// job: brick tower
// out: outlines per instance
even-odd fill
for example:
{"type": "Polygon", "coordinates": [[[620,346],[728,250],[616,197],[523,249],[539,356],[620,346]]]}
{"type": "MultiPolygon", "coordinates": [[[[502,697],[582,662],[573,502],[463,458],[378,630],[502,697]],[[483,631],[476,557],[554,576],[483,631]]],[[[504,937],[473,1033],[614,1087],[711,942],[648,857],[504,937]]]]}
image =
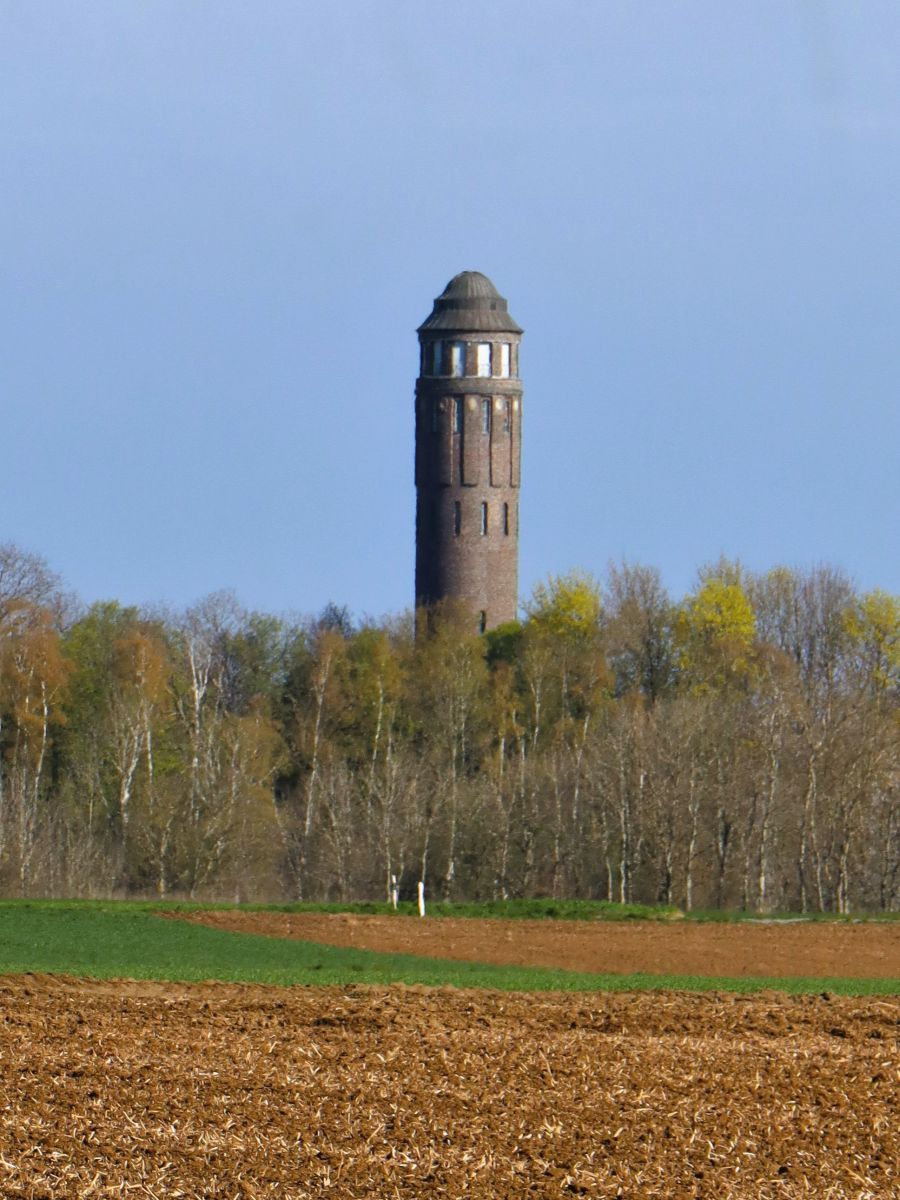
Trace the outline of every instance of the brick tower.
{"type": "Polygon", "coordinates": [[[477,628],[483,631],[517,616],[518,512],[522,403],[522,386],[517,373],[522,330],[508,314],[507,303],[484,274],[467,270],[455,276],[434,303],[432,313],[418,329],[421,355],[416,391],[415,474],[417,494],[416,527],[416,606],[427,606],[447,597],[460,600],[470,608],[477,628]]]}

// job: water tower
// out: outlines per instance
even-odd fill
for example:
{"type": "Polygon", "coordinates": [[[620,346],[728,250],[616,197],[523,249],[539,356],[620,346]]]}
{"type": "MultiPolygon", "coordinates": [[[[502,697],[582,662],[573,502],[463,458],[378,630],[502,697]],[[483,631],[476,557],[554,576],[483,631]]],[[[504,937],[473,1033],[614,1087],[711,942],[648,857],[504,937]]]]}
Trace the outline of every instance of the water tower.
{"type": "Polygon", "coordinates": [[[507,303],[484,274],[467,270],[455,276],[434,303],[432,312],[419,328],[420,370],[416,385],[415,471],[416,493],[416,606],[429,606],[448,597],[462,602],[471,610],[476,628],[482,632],[517,616],[518,535],[522,394],[518,365],[522,330],[508,313],[507,303]]]}

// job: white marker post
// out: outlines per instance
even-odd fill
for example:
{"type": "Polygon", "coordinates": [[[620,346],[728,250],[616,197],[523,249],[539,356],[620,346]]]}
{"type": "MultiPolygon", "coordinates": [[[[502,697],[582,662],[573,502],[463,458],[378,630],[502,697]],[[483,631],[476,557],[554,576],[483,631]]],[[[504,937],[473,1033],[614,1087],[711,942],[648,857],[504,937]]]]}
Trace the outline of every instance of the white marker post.
{"type": "Polygon", "coordinates": [[[394,873],[391,876],[391,901],[394,912],[397,910],[399,897],[399,889],[397,877],[394,873]]]}
{"type": "Polygon", "coordinates": [[[418,905],[420,917],[425,917],[426,910],[425,907],[425,888],[424,881],[418,881],[418,905]]]}

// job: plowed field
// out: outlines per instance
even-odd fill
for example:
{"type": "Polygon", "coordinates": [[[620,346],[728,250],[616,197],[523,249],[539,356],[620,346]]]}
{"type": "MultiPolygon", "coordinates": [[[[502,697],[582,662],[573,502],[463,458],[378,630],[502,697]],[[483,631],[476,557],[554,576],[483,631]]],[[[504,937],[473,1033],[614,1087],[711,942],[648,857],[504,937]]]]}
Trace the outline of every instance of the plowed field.
{"type": "Polygon", "coordinates": [[[652,993],[564,997],[408,989],[283,989],[230,985],[95,984],[38,977],[0,979],[0,1195],[33,1200],[85,1197],[283,1198],[533,1197],[805,1198],[894,1197],[900,1195],[898,1042],[900,1002],[884,999],[652,993]]]}
{"type": "Polygon", "coordinates": [[[195,913],[189,918],[218,928],[385,952],[508,965],[541,966],[595,973],[648,973],[713,976],[828,977],[894,979],[900,977],[900,923],[778,923],[608,922],[439,918],[428,919],[308,913],[230,911],[195,913]]]}

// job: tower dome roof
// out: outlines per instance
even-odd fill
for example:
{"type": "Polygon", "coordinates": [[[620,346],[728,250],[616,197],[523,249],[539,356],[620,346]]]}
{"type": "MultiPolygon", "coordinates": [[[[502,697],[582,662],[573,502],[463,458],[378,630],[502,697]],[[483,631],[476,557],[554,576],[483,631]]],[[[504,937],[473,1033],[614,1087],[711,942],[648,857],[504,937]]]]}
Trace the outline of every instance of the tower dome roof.
{"type": "Polygon", "coordinates": [[[432,312],[423,324],[419,326],[418,332],[433,331],[476,332],[505,332],[521,334],[522,330],[508,313],[507,302],[498,292],[488,277],[478,271],[463,271],[452,278],[434,304],[432,312]]]}

